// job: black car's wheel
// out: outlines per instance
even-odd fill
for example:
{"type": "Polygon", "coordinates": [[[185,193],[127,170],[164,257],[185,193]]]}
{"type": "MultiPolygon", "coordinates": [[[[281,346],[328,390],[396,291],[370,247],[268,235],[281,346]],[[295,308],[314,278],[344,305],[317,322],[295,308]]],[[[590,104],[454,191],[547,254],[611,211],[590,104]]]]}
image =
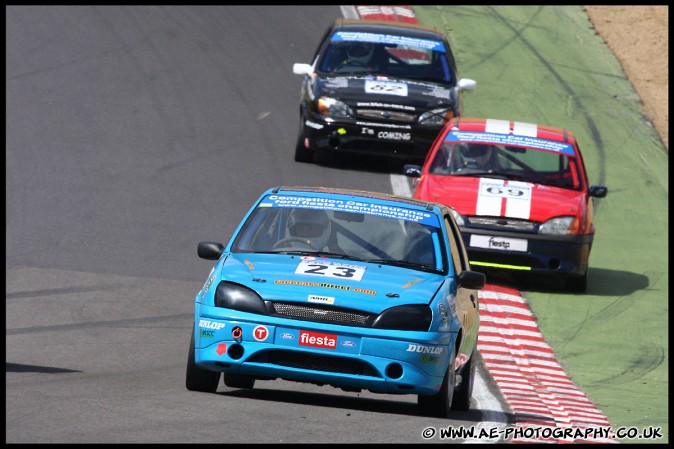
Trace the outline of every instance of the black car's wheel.
{"type": "Polygon", "coordinates": [[[313,162],[313,154],[312,150],[306,148],[304,142],[305,138],[304,129],[304,119],[301,115],[300,120],[300,126],[298,131],[298,135],[296,143],[295,154],[294,158],[296,162],[311,163],[313,162]]]}
{"type": "Polygon", "coordinates": [[[203,369],[199,367],[195,364],[195,352],[194,329],[193,327],[186,372],[186,388],[191,391],[210,392],[216,392],[220,380],[221,372],[216,372],[203,369]]]}
{"type": "Polygon", "coordinates": [[[441,388],[435,395],[418,395],[418,409],[420,414],[424,416],[440,417],[443,418],[448,416],[453,399],[453,395],[455,387],[455,372],[454,368],[455,352],[453,347],[452,352],[441,388]]]}
{"type": "Polygon", "coordinates": [[[225,385],[232,388],[236,388],[251,389],[254,387],[255,379],[254,377],[232,373],[224,373],[224,381],[225,385]]]}
{"type": "Polygon", "coordinates": [[[589,268],[583,275],[577,276],[568,276],[566,279],[566,291],[573,293],[585,293],[587,289],[588,281],[588,277],[589,268]]]}
{"type": "Polygon", "coordinates": [[[451,405],[451,410],[466,411],[470,408],[470,404],[474,383],[477,362],[476,358],[477,354],[477,350],[475,347],[468,361],[464,367],[461,376],[461,383],[457,386],[455,388],[453,399],[451,405]]]}

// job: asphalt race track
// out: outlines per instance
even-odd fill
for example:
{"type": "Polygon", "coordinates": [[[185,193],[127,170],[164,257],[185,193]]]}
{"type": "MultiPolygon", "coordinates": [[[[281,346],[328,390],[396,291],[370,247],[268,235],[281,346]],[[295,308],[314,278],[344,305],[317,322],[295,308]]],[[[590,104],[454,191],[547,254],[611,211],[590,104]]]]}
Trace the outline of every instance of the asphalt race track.
{"type": "MultiPolygon", "coordinates": [[[[662,430],[668,440],[668,193],[668,155],[643,112],[639,98],[615,58],[594,31],[580,6],[414,6],[419,22],[439,26],[450,35],[462,76],[478,80],[478,88],[463,98],[467,115],[501,117],[568,127],[580,137],[591,183],[607,183],[610,193],[594,209],[597,226],[587,295],[570,295],[532,285],[519,285],[526,302],[511,289],[492,289],[481,296],[481,310],[490,309],[480,334],[482,357],[473,410],[443,419],[417,417],[416,397],[344,392],[333,388],[280,381],[257,382],[253,391],[232,390],[222,385],[216,394],[191,393],[185,389],[185,370],[195,297],[213,264],[196,256],[198,240],[227,241],[252,201],[265,189],[279,185],[320,185],[409,194],[409,185],[398,166],[374,159],[324,160],[317,164],[298,164],[293,159],[297,129],[300,77],[291,73],[294,62],[311,62],[315,47],[329,23],[355,9],[337,6],[6,6],[6,443],[448,443],[456,440],[423,437],[442,428],[502,429],[528,417],[503,401],[485,368],[498,380],[504,377],[498,332],[510,333],[500,314],[517,314],[542,330],[538,352],[555,353],[564,371],[616,426],[662,430]]],[[[525,387],[510,378],[499,388],[509,400],[525,387]]],[[[537,395],[556,408],[556,397],[537,395]]],[[[633,437],[619,442],[650,442],[633,437]]]]}
{"type": "Polygon", "coordinates": [[[426,427],[471,426],[486,419],[506,421],[497,401],[445,421],[416,415],[416,396],[385,396],[282,381],[258,382],[254,391],[234,391],[222,385],[217,394],[200,394],[185,390],[185,367],[193,316],[193,301],[212,265],[195,255],[198,240],[226,241],[251,203],[266,188],[282,184],[338,186],[387,192],[392,190],[390,173],[398,169],[380,161],[329,161],[323,164],[297,164],[292,157],[298,124],[299,77],[291,73],[293,62],[309,62],[326,26],[342,14],[338,5],[296,7],[238,6],[7,6],[6,331],[6,443],[381,443],[422,442],[421,433],[426,427]]]}

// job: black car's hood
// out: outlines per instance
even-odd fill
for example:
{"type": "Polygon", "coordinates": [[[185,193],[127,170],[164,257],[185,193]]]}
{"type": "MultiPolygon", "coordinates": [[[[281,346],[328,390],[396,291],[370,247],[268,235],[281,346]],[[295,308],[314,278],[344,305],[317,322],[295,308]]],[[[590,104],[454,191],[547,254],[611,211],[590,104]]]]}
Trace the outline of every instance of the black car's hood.
{"type": "Polygon", "coordinates": [[[446,84],[424,81],[372,75],[363,76],[349,75],[347,76],[316,77],[316,96],[328,96],[338,99],[352,107],[362,107],[385,108],[410,113],[416,113],[430,109],[444,106],[453,107],[454,99],[453,89],[446,84]]]}

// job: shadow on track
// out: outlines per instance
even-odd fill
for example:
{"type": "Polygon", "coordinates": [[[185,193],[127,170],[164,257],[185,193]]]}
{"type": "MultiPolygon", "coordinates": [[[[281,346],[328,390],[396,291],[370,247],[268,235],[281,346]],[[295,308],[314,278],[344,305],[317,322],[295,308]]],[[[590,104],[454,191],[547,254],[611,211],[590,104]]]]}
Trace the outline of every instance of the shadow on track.
{"type": "MultiPolygon", "coordinates": [[[[629,296],[637,291],[648,289],[652,281],[645,275],[628,271],[604,269],[589,267],[589,276],[588,287],[584,295],[600,296],[629,296]]],[[[565,283],[563,279],[552,276],[540,276],[522,273],[506,273],[494,270],[477,269],[487,274],[487,283],[515,289],[522,291],[529,291],[547,293],[572,294],[565,291],[565,283]]],[[[573,295],[583,295],[579,293],[573,293],[573,295]]]]}

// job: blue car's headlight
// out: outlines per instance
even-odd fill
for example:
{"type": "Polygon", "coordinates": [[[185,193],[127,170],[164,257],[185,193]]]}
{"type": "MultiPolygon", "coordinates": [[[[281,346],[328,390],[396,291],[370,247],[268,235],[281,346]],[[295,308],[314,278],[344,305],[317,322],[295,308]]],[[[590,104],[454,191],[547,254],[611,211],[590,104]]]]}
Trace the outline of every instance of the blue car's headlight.
{"type": "Polygon", "coordinates": [[[347,105],[341,101],[328,97],[320,97],[317,101],[318,112],[322,115],[329,118],[353,118],[354,116],[352,109],[347,105]]]}
{"type": "Polygon", "coordinates": [[[263,300],[257,293],[250,289],[241,285],[223,281],[218,286],[215,293],[215,306],[225,308],[246,312],[268,315],[268,311],[263,300]]]}
{"type": "Polygon", "coordinates": [[[390,308],[381,313],[373,324],[373,328],[418,331],[428,331],[432,320],[432,310],[426,305],[404,305],[390,308]]]}

